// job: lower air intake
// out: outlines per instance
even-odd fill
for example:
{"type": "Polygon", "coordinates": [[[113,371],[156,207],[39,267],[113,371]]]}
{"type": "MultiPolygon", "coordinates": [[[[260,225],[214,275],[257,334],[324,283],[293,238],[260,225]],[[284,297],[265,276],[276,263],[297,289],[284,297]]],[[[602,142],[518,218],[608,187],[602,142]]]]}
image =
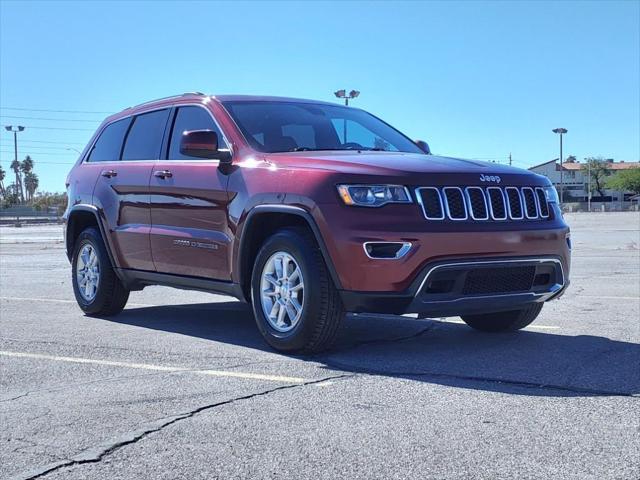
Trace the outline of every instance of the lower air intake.
{"type": "Polygon", "coordinates": [[[480,268],[471,270],[467,273],[463,289],[463,294],[468,295],[491,294],[499,294],[528,291],[532,288],[536,269],[534,266],[523,266],[519,267],[480,268]]]}

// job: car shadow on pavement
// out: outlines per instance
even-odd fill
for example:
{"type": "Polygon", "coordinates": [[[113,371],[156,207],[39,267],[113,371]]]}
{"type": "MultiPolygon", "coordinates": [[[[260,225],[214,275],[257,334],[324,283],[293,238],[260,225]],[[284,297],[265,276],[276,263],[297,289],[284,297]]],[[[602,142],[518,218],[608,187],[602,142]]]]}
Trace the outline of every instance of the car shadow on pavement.
{"type": "MultiPolygon", "coordinates": [[[[560,397],[568,396],[640,395],[640,344],[613,340],[603,337],[586,335],[572,336],[531,329],[512,333],[490,334],[476,332],[465,325],[435,320],[419,320],[403,317],[364,315],[350,315],[345,321],[335,346],[331,351],[310,357],[289,356],[303,361],[308,360],[321,363],[329,370],[401,378],[455,387],[516,394],[560,397]]],[[[259,334],[249,307],[238,302],[130,308],[107,320],[117,323],[181,334],[263,351],[272,351],[259,334]]]]}

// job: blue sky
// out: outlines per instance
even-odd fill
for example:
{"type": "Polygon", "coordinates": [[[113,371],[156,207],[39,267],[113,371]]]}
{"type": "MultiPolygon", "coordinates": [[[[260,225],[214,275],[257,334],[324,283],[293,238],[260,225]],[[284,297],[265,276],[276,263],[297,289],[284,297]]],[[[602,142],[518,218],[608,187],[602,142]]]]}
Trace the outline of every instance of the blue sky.
{"type": "MultiPolygon", "coordinates": [[[[381,117],[412,137],[426,139],[436,153],[506,162],[510,152],[516,166],[527,167],[558,156],[558,139],[550,130],[558,125],[570,130],[565,139],[565,153],[582,157],[599,155],[627,161],[640,160],[640,1],[575,2],[370,2],[339,3],[85,2],[0,2],[0,124],[26,124],[27,130],[19,136],[19,156],[33,155],[43,190],[62,191],[66,174],[77,155],[65,148],[81,149],[105,114],[76,112],[113,112],[150,99],[188,91],[279,95],[331,100],[333,90],[355,88],[362,92],[355,104],[381,117]]],[[[3,129],[0,135],[0,162],[6,171],[13,157],[12,136],[3,129]]]]}

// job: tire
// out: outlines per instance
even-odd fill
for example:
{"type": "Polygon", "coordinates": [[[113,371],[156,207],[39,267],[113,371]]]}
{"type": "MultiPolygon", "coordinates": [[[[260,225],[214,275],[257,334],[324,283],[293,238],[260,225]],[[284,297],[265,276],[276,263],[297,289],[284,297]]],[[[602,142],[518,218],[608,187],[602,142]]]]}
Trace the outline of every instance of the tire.
{"type": "Polygon", "coordinates": [[[461,317],[464,322],[471,327],[477,330],[487,332],[494,332],[515,331],[523,328],[529,325],[536,319],[543,307],[543,303],[534,303],[520,310],[474,315],[466,315],[461,317]]]}
{"type": "Polygon", "coordinates": [[[126,305],[129,296],[129,292],[115,274],[100,232],[95,227],[89,227],[82,231],[76,241],[72,258],[72,284],[77,303],[86,314],[97,316],[111,316],[120,313],[126,305]],[[97,267],[92,270],[91,277],[97,279],[97,285],[88,292],[86,287],[80,284],[85,269],[81,269],[80,278],[78,274],[79,262],[84,263],[84,259],[80,262],[78,260],[82,252],[85,259],[89,255],[92,260],[91,251],[95,255],[97,267]]]}
{"type": "MultiPolygon", "coordinates": [[[[334,341],[345,313],[340,296],[331,278],[324,260],[313,235],[303,228],[286,228],[277,232],[267,239],[258,252],[253,270],[251,284],[251,296],[253,309],[258,329],[269,345],[279,351],[290,353],[307,354],[316,353],[328,349],[334,341]],[[281,254],[290,256],[293,261],[288,263],[289,272],[284,276],[289,279],[281,283],[288,284],[286,293],[275,294],[275,289],[280,288],[265,280],[264,275],[271,265],[277,265],[281,254]],[[270,301],[275,305],[277,298],[288,303],[289,310],[280,325],[274,325],[276,315],[267,318],[266,309],[273,313],[270,301]],[[295,293],[295,270],[296,266],[300,271],[303,288],[295,293]],[[297,322],[293,322],[289,313],[299,311],[291,308],[295,299],[301,307],[297,322]],[[263,307],[263,292],[272,288],[272,296],[263,307]]],[[[275,269],[270,277],[277,277],[275,269]]]]}

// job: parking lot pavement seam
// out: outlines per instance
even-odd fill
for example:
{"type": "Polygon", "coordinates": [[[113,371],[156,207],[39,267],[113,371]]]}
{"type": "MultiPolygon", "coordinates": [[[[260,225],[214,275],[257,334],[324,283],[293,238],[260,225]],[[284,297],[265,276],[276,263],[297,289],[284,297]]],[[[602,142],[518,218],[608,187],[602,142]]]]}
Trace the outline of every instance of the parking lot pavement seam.
{"type": "Polygon", "coordinates": [[[191,418],[200,413],[219,407],[268,395],[280,391],[294,389],[319,384],[324,382],[350,378],[357,376],[354,374],[341,374],[296,384],[284,385],[256,393],[241,396],[195,408],[185,413],[167,417],[150,424],[145,428],[127,432],[110,442],[85,450],[72,458],[46,465],[38,469],[11,477],[16,480],[32,480],[43,477],[59,470],[84,464],[100,462],[107,456],[123,447],[137,442],[146,437],[180,421],[191,418]]]}
{"type": "Polygon", "coordinates": [[[391,343],[401,342],[418,338],[432,330],[437,324],[431,320],[427,327],[413,334],[394,338],[383,338],[367,340],[359,342],[346,346],[345,348],[330,352],[327,354],[323,354],[318,357],[323,359],[332,354],[339,353],[345,353],[346,351],[353,350],[366,345],[373,345],[391,343]]]}

